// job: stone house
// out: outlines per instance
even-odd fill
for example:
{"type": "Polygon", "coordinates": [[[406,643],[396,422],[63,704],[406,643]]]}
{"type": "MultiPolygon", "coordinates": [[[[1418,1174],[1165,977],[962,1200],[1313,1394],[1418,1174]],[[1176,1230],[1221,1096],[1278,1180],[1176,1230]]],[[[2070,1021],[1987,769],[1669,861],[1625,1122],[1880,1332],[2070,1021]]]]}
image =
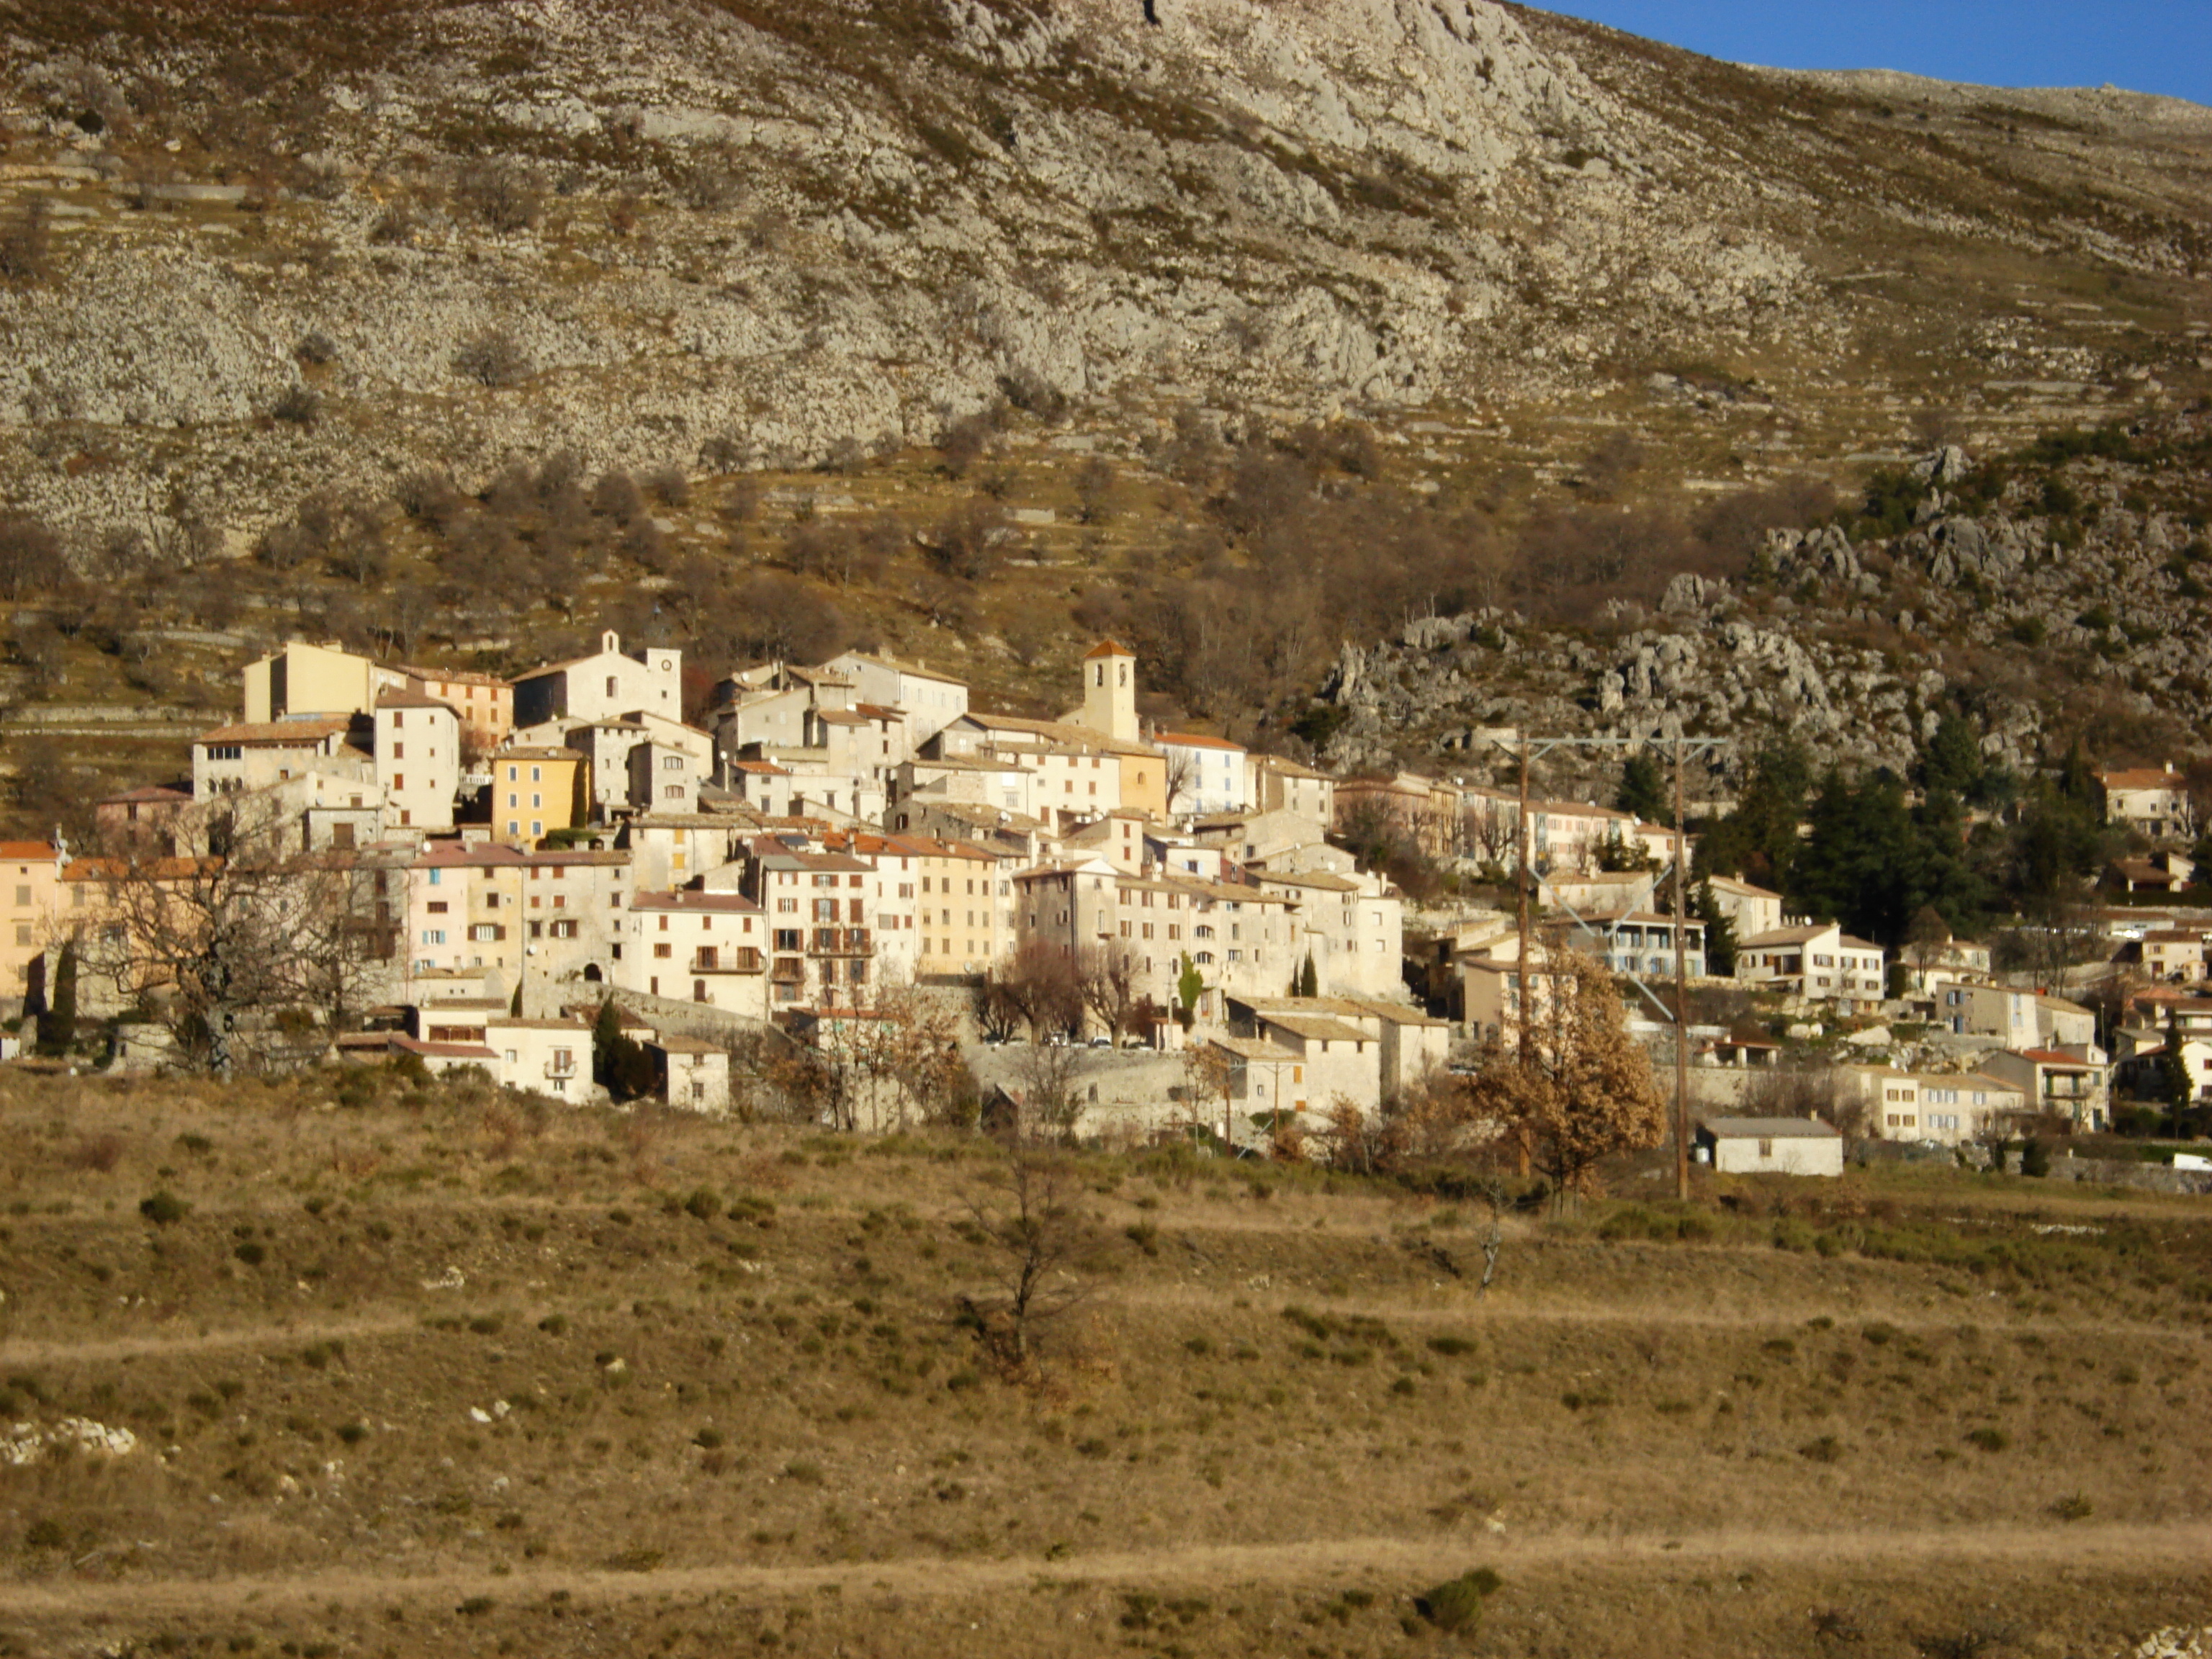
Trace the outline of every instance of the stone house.
{"type": "Polygon", "coordinates": [[[374,740],[367,720],[349,713],[232,725],[203,732],[192,744],[192,791],[196,799],[269,787],[311,770],[368,780],[374,778],[374,764],[368,745],[374,740]]]}
{"type": "Polygon", "coordinates": [[[0,1008],[22,1012],[27,1001],[41,1002],[46,994],[45,955],[48,945],[58,936],[63,903],[62,866],[57,848],[38,841],[0,842],[0,899],[6,902],[0,912],[0,1008]]]}
{"type": "Polygon", "coordinates": [[[1335,781],[1327,774],[1275,755],[1248,754],[1246,762],[1245,810],[1256,814],[1288,813],[1322,827],[1335,821],[1335,781]]]}
{"type": "Polygon", "coordinates": [[[729,1051],[719,1045],[696,1037],[665,1033],[656,1035],[645,1044],[658,1074],[660,1097],[670,1107],[719,1115],[726,1115],[731,1106],[729,1051]]]}
{"type": "Polygon", "coordinates": [[[1711,1117],[1698,1123],[1695,1137],[1698,1159],[1722,1174],[1777,1174],[1840,1178],[1844,1170],[1844,1139],[1838,1129],[1820,1119],[1711,1117]]]}
{"type": "Polygon", "coordinates": [[[598,1093],[592,1077],[592,1030],[580,1020],[562,1018],[525,1018],[500,1014],[486,1020],[483,1041],[495,1056],[490,1065],[495,1079],[507,1087],[581,1103],[598,1093]]]}
{"type": "Polygon", "coordinates": [[[516,727],[525,729],[562,717],[586,722],[643,710],[675,720],[682,718],[681,650],[662,646],[623,652],[618,634],[609,629],[601,635],[600,649],[591,655],[541,667],[514,682],[514,719],[516,727]]]}
{"type": "Polygon", "coordinates": [[[2111,1066],[2102,1049],[2094,1048],[2075,1053],[2039,1048],[2020,1051],[2008,1050],[1987,1055],[1981,1063],[1985,1073],[2020,1090],[2029,1111],[2054,1115],[2087,1132],[2100,1131],[2109,1126],[2111,1066]]]}
{"type": "Polygon", "coordinates": [[[461,726],[457,714],[445,703],[410,690],[380,692],[373,714],[375,778],[385,793],[387,823],[393,829],[441,832],[453,829],[461,775],[461,726]]]}
{"type": "Polygon", "coordinates": [[[2097,772],[2096,780],[2103,793],[2106,823],[2122,823],[2153,842],[2188,841],[2195,836],[2197,827],[2185,775],[2166,763],[2157,769],[2120,769],[2097,772]]]}
{"type": "Polygon", "coordinates": [[[1885,994],[1884,952],[1879,945],[1844,934],[1836,924],[1827,923],[1789,927],[1738,939],[1735,978],[1755,989],[1784,991],[1810,1001],[1834,1001],[1847,1012],[1861,1004],[1880,1003],[1885,994]]]}
{"type": "Polygon", "coordinates": [[[760,1022],[769,1018],[768,954],[770,944],[769,921],[753,898],[732,890],[687,890],[635,893],[625,907],[627,920],[612,971],[617,985],[651,996],[690,1001],[760,1022]]]}
{"type": "Polygon", "coordinates": [[[1782,931],[1787,920],[1783,896],[1733,875],[1715,875],[1706,878],[1717,908],[1729,921],[1738,944],[1753,937],[1782,931]]]}
{"type": "Polygon", "coordinates": [[[1244,811],[1249,804],[1247,766],[1249,756],[1243,746],[1224,738],[1197,734],[1159,732],[1152,741],[1165,757],[1170,814],[1210,814],[1244,811]]]}

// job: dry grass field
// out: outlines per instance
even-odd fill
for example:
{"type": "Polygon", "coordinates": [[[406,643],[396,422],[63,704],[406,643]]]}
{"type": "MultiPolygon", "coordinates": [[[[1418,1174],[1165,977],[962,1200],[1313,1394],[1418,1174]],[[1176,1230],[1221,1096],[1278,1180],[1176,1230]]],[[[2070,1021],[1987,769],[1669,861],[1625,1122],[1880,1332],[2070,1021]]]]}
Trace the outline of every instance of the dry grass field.
{"type": "Polygon", "coordinates": [[[9,1073],[0,1089],[0,1653],[1075,1655],[2118,1655],[2160,1628],[2212,1626],[2212,1217],[2197,1202],[1955,1173],[1855,1173],[1838,1188],[1725,1185],[1692,1209],[1618,1199],[1509,1222],[1495,1286],[1477,1290],[1486,1213],[1310,1170],[1086,1155],[1067,1166],[1069,1265],[1052,1274],[1037,1373],[1010,1377],[963,1320],[962,1297],[989,1307],[1012,1260],[985,1231],[1006,1157],[986,1141],[830,1139],[784,1128],[558,1109],[404,1083],[124,1084],[9,1073]],[[1425,1594],[1479,1568],[1496,1575],[1486,1595],[1425,1594]]]}

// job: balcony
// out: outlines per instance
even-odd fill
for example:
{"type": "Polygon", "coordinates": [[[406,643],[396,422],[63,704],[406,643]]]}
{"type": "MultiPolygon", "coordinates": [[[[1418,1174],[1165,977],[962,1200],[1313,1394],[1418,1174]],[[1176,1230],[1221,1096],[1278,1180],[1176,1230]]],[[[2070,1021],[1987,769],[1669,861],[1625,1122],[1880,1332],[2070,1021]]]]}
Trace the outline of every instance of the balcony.
{"type": "Polygon", "coordinates": [[[759,974],[762,970],[762,957],[757,950],[748,947],[733,949],[700,948],[690,962],[690,971],[695,974],[759,974]]]}
{"type": "Polygon", "coordinates": [[[803,982],[805,976],[804,963],[800,958],[790,957],[780,957],[775,959],[770,976],[772,980],[780,983],[797,984],[803,982]]]}
{"type": "Polygon", "coordinates": [[[564,1079],[578,1076],[578,1068],[574,1059],[550,1060],[543,1067],[543,1075],[550,1079],[564,1079]]]}
{"type": "Polygon", "coordinates": [[[814,929],[810,953],[817,956],[871,956],[873,951],[872,930],[866,928],[836,928],[820,927],[814,929]]]}

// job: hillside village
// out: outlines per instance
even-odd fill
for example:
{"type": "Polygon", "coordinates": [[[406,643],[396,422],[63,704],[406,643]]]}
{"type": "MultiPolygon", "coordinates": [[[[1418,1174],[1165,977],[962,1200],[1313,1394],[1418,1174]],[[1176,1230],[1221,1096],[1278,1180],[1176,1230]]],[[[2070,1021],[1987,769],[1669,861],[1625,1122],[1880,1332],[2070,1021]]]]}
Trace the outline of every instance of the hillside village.
{"type": "Polygon", "coordinates": [[[631,647],[610,630],[594,652],[514,678],[399,665],[297,639],[241,670],[241,718],[194,741],[189,777],[131,788],[98,803],[99,846],[9,842],[8,991],[47,1054],[129,1070],[398,1062],[436,1074],[477,1067],[503,1087],[575,1103],[648,1094],[702,1113],[778,1111],[857,1128],[951,1115],[1124,1144],[1190,1133],[1264,1154],[1354,1113],[1370,1118],[1476,1070],[1583,960],[1618,975],[1627,1030],[1671,1073],[1680,970],[1692,1097],[1723,1167],[1813,1168],[1789,1122],[1819,1119],[1826,1134],[1985,1155],[2015,1136],[2109,1130],[2145,1101],[2179,1110],[2212,1091],[2212,933],[2140,908],[2191,884],[2189,780],[2170,767],[2100,774],[2106,817],[2138,849],[2106,873],[2120,908],[2080,911],[2079,966],[2000,974],[1987,945],[1925,931],[1888,951],[1737,874],[1698,871],[1697,837],[1617,808],[1410,772],[1341,778],[1206,733],[1163,731],[1139,718],[1136,655],[1108,639],[1082,658],[1079,702],[1048,721],[972,708],[968,685],[918,662],[850,650],[812,666],[775,661],[730,672],[687,722],[680,649],[631,647]],[[1381,842],[1447,873],[1453,890],[1412,901],[1371,851],[1381,842]],[[1510,870],[1527,867],[1528,915],[1516,914],[1510,870]]]}

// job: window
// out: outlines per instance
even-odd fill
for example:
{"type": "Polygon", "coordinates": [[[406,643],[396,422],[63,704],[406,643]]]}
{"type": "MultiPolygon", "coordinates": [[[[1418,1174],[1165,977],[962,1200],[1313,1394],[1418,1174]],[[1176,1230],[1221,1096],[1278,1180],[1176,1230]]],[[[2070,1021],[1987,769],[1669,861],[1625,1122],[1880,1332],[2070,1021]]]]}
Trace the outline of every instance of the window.
{"type": "Polygon", "coordinates": [[[1758,1143],[1758,1155],[1763,1159],[1771,1158],[1773,1155],[1773,1141],[1770,1139],[1760,1139],[1758,1143]]]}
{"type": "Polygon", "coordinates": [[[442,945],[446,941],[444,930],[441,929],[424,930],[421,941],[427,945],[442,945]]]}
{"type": "Polygon", "coordinates": [[[684,757],[678,754],[663,757],[662,766],[664,770],[673,771],[681,771],[684,768],[684,757]]]}

